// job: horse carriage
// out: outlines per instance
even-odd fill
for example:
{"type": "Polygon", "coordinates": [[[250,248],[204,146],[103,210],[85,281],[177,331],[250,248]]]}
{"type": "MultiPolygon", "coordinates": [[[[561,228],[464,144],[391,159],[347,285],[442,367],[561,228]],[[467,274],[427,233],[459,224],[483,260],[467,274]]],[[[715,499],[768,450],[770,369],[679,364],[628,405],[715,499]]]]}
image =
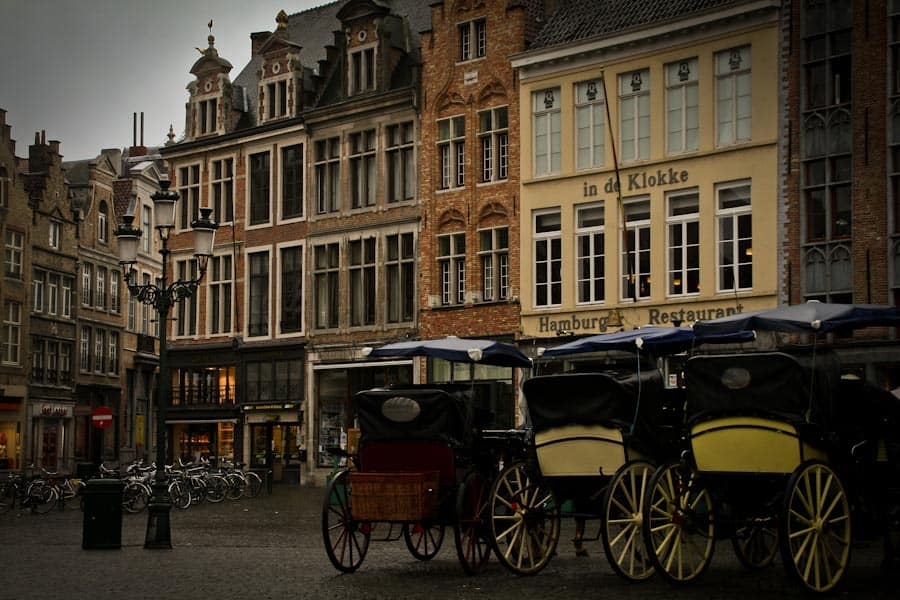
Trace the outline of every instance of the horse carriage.
{"type": "MultiPolygon", "coordinates": [[[[520,575],[535,574],[545,567],[554,555],[560,534],[561,517],[601,521],[599,534],[609,563],[616,573],[632,582],[645,579],[654,573],[642,544],[642,503],[646,487],[657,463],[675,455],[677,436],[679,423],[684,391],[677,385],[668,384],[653,358],[688,350],[700,341],[689,328],[648,328],[587,337],[544,351],[543,357],[569,357],[604,353],[603,361],[584,362],[573,372],[532,377],[524,383],[523,390],[534,434],[533,457],[510,465],[499,474],[491,489],[490,531],[498,559],[506,568],[520,575]]],[[[749,338],[744,334],[711,341],[739,341],[749,338]]]]}
{"type": "MultiPolygon", "coordinates": [[[[730,538],[740,562],[753,570],[769,565],[780,551],[784,568],[808,590],[821,593],[834,589],[847,570],[853,540],[866,533],[883,532],[896,525],[900,511],[900,402],[891,394],[854,378],[841,377],[841,365],[834,351],[814,345],[802,350],[701,355],[690,358],[683,367],[686,391],[681,456],[661,465],[650,478],[642,512],[645,549],[655,570],[672,583],[686,583],[699,577],[711,562],[716,540],[730,538]]],[[[698,335],[719,335],[751,330],[817,334],[868,326],[898,326],[900,314],[894,307],[810,303],[698,323],[693,328],[698,335]]]]}
{"type": "MultiPolygon", "coordinates": [[[[499,428],[477,382],[465,384],[432,384],[393,386],[362,391],[353,398],[360,430],[358,453],[349,456],[349,466],[336,472],[328,485],[323,507],[322,528],[326,552],[333,565],[342,572],[353,572],[362,564],[371,541],[389,541],[403,538],[411,554],[419,560],[431,560],[441,548],[446,527],[452,527],[457,556],[466,574],[480,573],[490,557],[491,548],[484,525],[488,491],[500,463],[518,457],[525,449],[525,431],[499,428]]],[[[372,357],[428,356],[453,361],[507,367],[530,368],[532,361],[512,345],[492,341],[448,338],[434,341],[389,344],[369,352],[372,357]]]]}

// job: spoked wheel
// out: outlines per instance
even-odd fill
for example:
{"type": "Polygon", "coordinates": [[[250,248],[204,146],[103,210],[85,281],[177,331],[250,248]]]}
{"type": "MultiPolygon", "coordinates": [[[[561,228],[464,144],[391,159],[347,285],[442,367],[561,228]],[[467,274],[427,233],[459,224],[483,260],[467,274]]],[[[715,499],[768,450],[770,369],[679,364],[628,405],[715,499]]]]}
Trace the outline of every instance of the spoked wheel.
{"type": "Polygon", "coordinates": [[[736,556],[741,564],[746,568],[752,570],[759,570],[771,565],[778,551],[779,534],[776,519],[772,518],[757,518],[737,528],[731,541],[736,556]]]}
{"type": "Polygon", "coordinates": [[[454,529],[454,538],[458,557],[464,571],[470,575],[478,574],[484,569],[490,557],[491,549],[487,523],[489,487],[482,474],[473,470],[467,474],[457,492],[456,505],[456,521],[454,529]]]}
{"type": "Polygon", "coordinates": [[[191,505],[192,499],[188,483],[178,480],[176,480],[169,484],[168,491],[172,505],[181,510],[186,509],[191,505]]]}
{"type": "Polygon", "coordinates": [[[711,562],[714,548],[714,524],[712,500],[708,490],[702,486],[695,471],[678,463],[670,463],[659,468],[650,479],[648,495],[645,500],[644,511],[644,529],[645,545],[655,570],[672,583],[687,583],[697,578],[711,562]]]}
{"type": "Polygon", "coordinates": [[[851,520],[848,498],[837,474],[826,464],[816,461],[811,461],[803,464],[795,470],[789,481],[782,512],[783,534],[780,541],[782,557],[786,571],[798,579],[809,591],[824,592],[832,590],[841,580],[849,562],[851,542],[851,520]]]}
{"type": "Polygon", "coordinates": [[[490,497],[490,532],[497,557],[506,568],[517,574],[528,575],[537,573],[548,564],[558,543],[560,532],[559,505],[552,489],[541,482],[529,470],[525,463],[520,462],[509,466],[502,472],[492,486],[490,497]]]}
{"type": "Polygon", "coordinates": [[[149,496],[146,492],[146,490],[142,484],[135,482],[131,482],[124,487],[123,494],[123,508],[130,513],[138,513],[144,510],[147,506],[149,500],[149,496]]]}
{"type": "Polygon", "coordinates": [[[654,570],[644,546],[643,527],[643,502],[650,478],[654,470],[651,464],[644,461],[633,461],[626,464],[617,471],[606,490],[603,506],[603,518],[601,530],[603,547],[611,567],[620,576],[631,581],[641,581],[651,576],[654,570]]]}
{"type": "Polygon", "coordinates": [[[443,524],[439,524],[427,522],[422,523],[404,524],[402,529],[404,540],[409,551],[417,559],[423,561],[430,560],[435,557],[441,547],[444,537],[445,529],[443,524]]]}
{"type": "Polygon", "coordinates": [[[30,489],[29,500],[33,511],[40,514],[46,514],[56,507],[59,499],[59,495],[55,487],[47,484],[36,484],[30,489]]]}
{"type": "Polygon", "coordinates": [[[351,510],[350,472],[346,469],[336,473],[327,487],[323,505],[322,524],[323,539],[328,557],[334,566],[342,572],[350,573],[358,569],[362,562],[368,549],[371,527],[368,523],[361,523],[353,520],[351,510]]]}

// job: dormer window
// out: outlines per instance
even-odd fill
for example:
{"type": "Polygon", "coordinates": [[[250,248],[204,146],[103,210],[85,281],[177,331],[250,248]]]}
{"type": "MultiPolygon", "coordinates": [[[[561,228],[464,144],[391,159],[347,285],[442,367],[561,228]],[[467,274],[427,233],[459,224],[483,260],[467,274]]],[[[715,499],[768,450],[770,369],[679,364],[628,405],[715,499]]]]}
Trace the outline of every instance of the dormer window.
{"type": "Polygon", "coordinates": [[[375,90],[375,47],[369,47],[351,52],[350,57],[350,71],[349,78],[350,84],[349,95],[355,95],[375,90]]]}
{"type": "Polygon", "coordinates": [[[200,135],[210,134],[216,132],[217,112],[217,102],[216,98],[198,101],[199,115],[197,126],[200,135]]]}
{"type": "Polygon", "coordinates": [[[289,114],[288,105],[288,80],[284,80],[276,81],[266,84],[265,92],[266,96],[266,119],[274,119],[284,117],[289,114]]]}
{"type": "Polygon", "coordinates": [[[460,51],[460,61],[468,61],[486,56],[486,20],[482,18],[460,24],[459,29],[460,51]]]}

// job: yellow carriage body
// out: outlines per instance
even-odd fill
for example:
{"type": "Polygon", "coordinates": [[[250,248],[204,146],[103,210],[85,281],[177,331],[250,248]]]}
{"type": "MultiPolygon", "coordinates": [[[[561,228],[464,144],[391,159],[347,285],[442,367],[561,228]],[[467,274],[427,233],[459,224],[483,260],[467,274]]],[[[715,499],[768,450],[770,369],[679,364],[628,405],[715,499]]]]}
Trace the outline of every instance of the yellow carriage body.
{"type": "Polygon", "coordinates": [[[535,435],[536,452],[541,471],[544,476],[586,476],[611,475],[627,462],[627,450],[624,444],[622,432],[617,428],[612,428],[599,425],[569,425],[540,432],[535,435]]]}

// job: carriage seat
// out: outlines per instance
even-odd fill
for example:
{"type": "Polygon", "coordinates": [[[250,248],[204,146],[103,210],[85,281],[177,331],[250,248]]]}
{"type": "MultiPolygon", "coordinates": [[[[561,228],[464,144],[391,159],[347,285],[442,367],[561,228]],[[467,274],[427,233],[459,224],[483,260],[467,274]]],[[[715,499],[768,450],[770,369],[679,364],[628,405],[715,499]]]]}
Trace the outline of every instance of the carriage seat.
{"type": "Polygon", "coordinates": [[[367,443],[360,447],[359,456],[360,472],[420,472],[435,471],[439,472],[439,482],[441,486],[453,486],[456,480],[455,459],[454,449],[445,443],[420,441],[381,441],[367,443]]]}

